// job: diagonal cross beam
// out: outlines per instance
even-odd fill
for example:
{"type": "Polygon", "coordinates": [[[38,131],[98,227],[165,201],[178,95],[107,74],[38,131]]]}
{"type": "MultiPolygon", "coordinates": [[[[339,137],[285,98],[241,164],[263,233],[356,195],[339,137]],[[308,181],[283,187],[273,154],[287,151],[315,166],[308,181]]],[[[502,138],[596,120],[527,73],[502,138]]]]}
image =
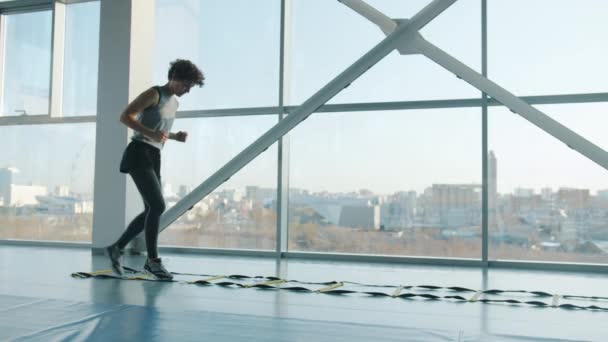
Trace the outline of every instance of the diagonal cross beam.
{"type": "MultiPolygon", "coordinates": [[[[410,54],[415,53],[423,55],[459,77],[476,88],[484,92],[527,120],[599,165],[608,170],[608,153],[604,150],[527,103],[448,54],[436,46],[427,41],[420,35],[416,35],[412,40],[404,41],[396,49],[402,54],[410,54]]],[[[388,35],[402,25],[408,25],[408,20],[397,19],[393,20],[361,0],[338,0],[380,27],[383,32],[388,35]]]]}
{"type": "Polygon", "coordinates": [[[406,23],[398,26],[379,43],[350,66],[291,113],[261,136],[212,175],[162,215],[159,227],[162,231],[197,203],[231,177],[274,143],[359,77],[395,49],[405,43],[413,40],[418,35],[418,31],[453,4],[457,0],[434,0],[413,17],[406,23]]]}

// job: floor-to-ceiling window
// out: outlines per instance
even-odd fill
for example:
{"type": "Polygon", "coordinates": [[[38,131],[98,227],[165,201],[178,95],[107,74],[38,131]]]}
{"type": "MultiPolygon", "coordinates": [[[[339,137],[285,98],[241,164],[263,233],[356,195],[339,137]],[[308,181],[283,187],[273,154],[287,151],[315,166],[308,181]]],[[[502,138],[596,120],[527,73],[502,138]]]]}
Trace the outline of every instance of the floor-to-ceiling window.
{"type": "Polygon", "coordinates": [[[0,127],[3,142],[0,157],[0,239],[69,241],[74,243],[91,241],[93,201],[93,181],[95,138],[94,118],[96,107],[99,12],[99,1],[68,5],[60,4],[55,17],[52,8],[1,13],[3,33],[2,85],[0,127]],[[63,81],[52,91],[52,64],[63,66],[56,77],[63,81]],[[61,103],[57,112],[51,113],[51,103],[61,103]],[[61,49],[60,58],[53,60],[54,49],[61,49]],[[53,43],[53,35],[60,38],[53,43]]]}

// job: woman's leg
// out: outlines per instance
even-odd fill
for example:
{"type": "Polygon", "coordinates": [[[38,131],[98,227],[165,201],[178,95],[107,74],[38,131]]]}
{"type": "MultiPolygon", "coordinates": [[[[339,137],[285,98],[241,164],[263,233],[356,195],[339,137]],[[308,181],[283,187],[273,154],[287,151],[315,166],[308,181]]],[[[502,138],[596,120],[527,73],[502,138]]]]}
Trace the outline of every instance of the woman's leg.
{"type": "Polygon", "coordinates": [[[116,243],[115,243],[121,250],[125,248],[128,243],[140,233],[144,230],[145,226],[145,219],[149,211],[148,205],[144,203],[145,208],[143,212],[133,219],[116,243]]]}
{"type": "MultiPolygon", "coordinates": [[[[155,171],[150,168],[131,170],[132,177],[145,203],[146,207],[144,222],[143,226],[145,230],[146,245],[149,259],[154,259],[158,258],[157,244],[158,238],[160,217],[165,210],[165,203],[162,194],[161,183],[155,171]]],[[[140,229],[137,233],[141,231],[140,229]]]]}

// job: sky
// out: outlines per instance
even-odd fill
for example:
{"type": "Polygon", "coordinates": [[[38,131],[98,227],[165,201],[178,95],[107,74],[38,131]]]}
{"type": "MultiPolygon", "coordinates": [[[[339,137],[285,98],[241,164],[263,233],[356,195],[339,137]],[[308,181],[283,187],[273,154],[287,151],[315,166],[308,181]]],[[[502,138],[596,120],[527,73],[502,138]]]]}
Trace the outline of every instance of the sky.
{"type": "MultiPolygon", "coordinates": [[[[434,183],[481,183],[481,110],[477,108],[315,114],[290,133],[290,186],[317,191],[346,192],[364,188],[380,193],[413,190],[420,192],[434,183]]],[[[165,82],[168,63],[177,58],[191,59],[204,70],[207,84],[180,99],[180,110],[275,106],[278,102],[280,0],[156,0],[156,23],[153,78],[156,85],[165,82]]],[[[605,20],[608,2],[597,0],[560,0],[510,1],[488,0],[488,77],[518,96],[597,92],[606,92],[608,46],[603,43],[608,30],[605,20]]],[[[287,105],[299,105],[383,38],[381,30],[336,0],[294,0],[289,28],[288,91],[287,105]]],[[[498,159],[498,191],[508,193],[517,187],[574,187],[595,190],[608,188],[605,171],[520,117],[501,107],[489,108],[489,146],[498,159]]],[[[9,147],[0,157],[0,167],[11,165],[20,168],[18,182],[50,185],[69,184],[77,191],[92,192],[95,126],[91,124],[0,127],[9,147]]],[[[174,186],[199,184],[278,121],[275,115],[177,120],[173,129],[190,131],[187,144],[169,142],[163,152],[163,179],[174,186]]],[[[392,53],[328,103],[338,103],[473,98],[481,96],[478,90],[421,56],[392,53]]],[[[50,59],[50,12],[14,15],[8,23],[4,113],[10,115],[28,105],[28,113],[44,112],[49,103],[22,97],[24,93],[48,92],[50,59]]],[[[99,4],[95,2],[67,6],[64,116],[95,114],[96,106],[99,18],[99,4]]],[[[476,70],[481,71],[480,0],[460,0],[421,31],[422,36],[476,70]]],[[[608,103],[537,106],[541,110],[607,150],[608,140],[604,132],[608,103]]],[[[276,144],[233,177],[224,187],[241,189],[248,185],[276,187],[276,144]]],[[[394,18],[409,18],[429,1],[372,0],[368,3],[394,18]]]]}

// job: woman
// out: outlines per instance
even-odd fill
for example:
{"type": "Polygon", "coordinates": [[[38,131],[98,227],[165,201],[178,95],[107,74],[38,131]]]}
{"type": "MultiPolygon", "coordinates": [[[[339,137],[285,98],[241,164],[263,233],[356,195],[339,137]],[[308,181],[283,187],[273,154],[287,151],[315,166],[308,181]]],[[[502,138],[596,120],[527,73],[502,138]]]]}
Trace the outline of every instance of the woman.
{"type": "Polygon", "coordinates": [[[173,278],[172,274],[163,266],[158,254],[157,245],[159,229],[159,220],[165,209],[165,204],[162,194],[160,167],[161,160],[160,153],[167,139],[185,142],[187,138],[187,133],[182,131],[175,133],[170,132],[177,109],[179,104],[177,98],[189,92],[190,88],[195,85],[203,87],[204,75],[191,61],[178,59],[170,64],[168,75],[168,82],[162,86],[155,86],[145,91],[126,107],[120,118],[121,122],[135,131],[131,141],[124,152],[120,166],[120,172],[129,174],[132,178],[143,199],[145,210],[134,218],[122,235],[116,242],[106,248],[107,253],[112,263],[113,270],[118,274],[122,275],[123,271],[120,260],[121,252],[129,242],[144,229],[147,249],[147,259],[143,270],[159,279],[168,280],[173,278]]]}

